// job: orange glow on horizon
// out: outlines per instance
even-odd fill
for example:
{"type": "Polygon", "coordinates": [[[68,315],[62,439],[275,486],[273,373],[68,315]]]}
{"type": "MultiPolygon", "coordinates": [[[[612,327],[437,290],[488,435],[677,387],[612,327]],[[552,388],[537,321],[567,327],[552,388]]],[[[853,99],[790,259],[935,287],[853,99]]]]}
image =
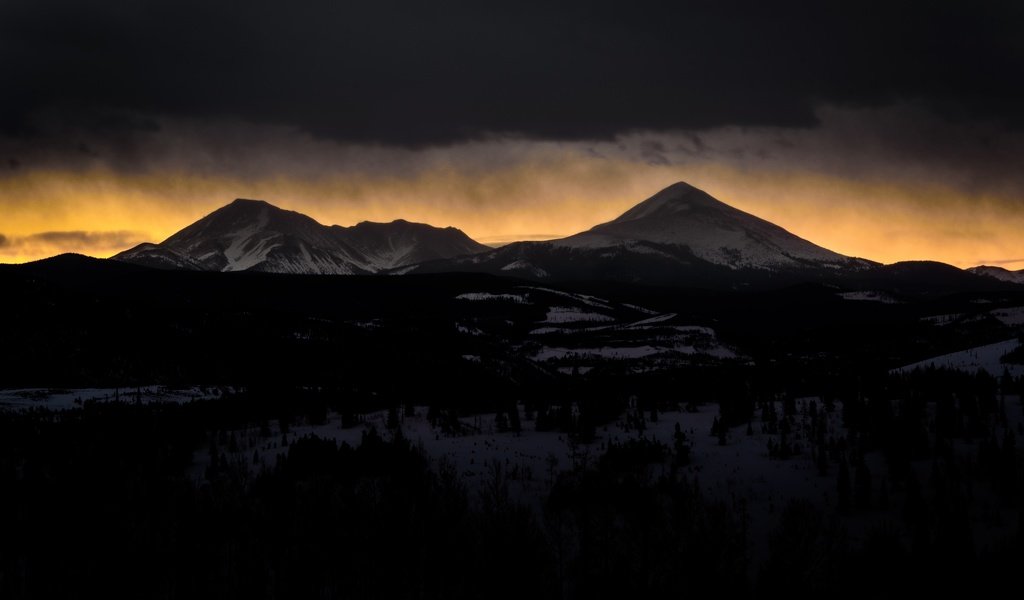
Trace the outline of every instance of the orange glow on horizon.
{"type": "Polygon", "coordinates": [[[0,178],[0,262],[27,262],[63,252],[79,252],[105,258],[142,241],[158,242],[237,197],[264,199],[280,207],[300,211],[326,224],[351,225],[363,220],[389,221],[397,218],[459,228],[482,243],[505,243],[518,239],[546,239],[572,234],[613,218],[671,183],[682,180],[701,188],[722,201],[773,222],[806,239],[837,252],[888,263],[902,260],[933,259],[963,267],[984,263],[1024,263],[1023,214],[1010,210],[1008,199],[990,197],[964,198],[954,190],[938,186],[850,180],[805,173],[743,170],[707,164],[689,167],[653,165],[566,156],[563,160],[526,162],[493,171],[468,173],[449,169],[430,169],[408,178],[369,176],[324,177],[312,181],[279,176],[250,180],[168,173],[127,175],[106,171],[29,171],[0,178]],[[76,232],[72,235],[38,235],[44,232],[76,232]]]}

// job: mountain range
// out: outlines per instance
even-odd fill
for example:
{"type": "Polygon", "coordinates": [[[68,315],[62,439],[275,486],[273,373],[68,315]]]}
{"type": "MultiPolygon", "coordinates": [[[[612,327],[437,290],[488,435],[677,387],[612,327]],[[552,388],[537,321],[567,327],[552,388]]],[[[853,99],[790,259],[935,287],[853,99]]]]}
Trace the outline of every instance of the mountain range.
{"type": "Polygon", "coordinates": [[[305,274],[387,274],[475,272],[551,281],[614,281],[677,286],[738,287],[815,281],[864,287],[912,284],[946,288],[981,287],[1024,283],[1024,275],[996,267],[978,267],[967,272],[941,263],[909,262],[883,265],[866,259],[842,255],[801,238],[772,223],[728,205],[682,181],[666,188],[612,220],[566,238],[535,242],[515,242],[495,249],[478,243],[460,230],[398,220],[388,223],[363,222],[351,227],[322,225],[310,217],[256,200],[235,200],[157,244],[145,243],[115,256],[114,260],[156,268],[210,271],[250,271],[305,274]]]}
{"type": "Polygon", "coordinates": [[[565,238],[540,242],[518,242],[484,253],[411,266],[402,272],[477,271],[566,280],[607,279],[662,284],[703,284],[724,280],[762,280],[840,271],[861,271],[878,265],[874,262],[845,256],[818,246],[760,218],[732,207],[685,183],[676,183],[630,209],[614,220],[565,238]]]}
{"type": "Polygon", "coordinates": [[[307,274],[369,274],[426,261],[482,252],[490,248],[473,240],[456,228],[442,228],[400,220],[389,223],[363,222],[351,227],[326,226],[301,213],[281,209],[263,201],[238,199],[195,222],[159,244],[145,243],[114,256],[116,260],[152,267],[212,271],[249,271],[307,274]]]}

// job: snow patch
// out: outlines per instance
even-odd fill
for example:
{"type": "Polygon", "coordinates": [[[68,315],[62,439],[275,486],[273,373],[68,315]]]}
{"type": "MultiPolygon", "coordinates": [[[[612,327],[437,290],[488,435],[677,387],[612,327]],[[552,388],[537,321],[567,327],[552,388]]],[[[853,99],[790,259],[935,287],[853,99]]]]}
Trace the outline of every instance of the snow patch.
{"type": "Polygon", "coordinates": [[[565,323],[588,322],[614,322],[613,318],[603,314],[592,312],[588,312],[576,307],[568,307],[554,306],[549,308],[544,323],[565,323]]]}
{"type": "Polygon", "coordinates": [[[234,392],[236,388],[211,388],[196,386],[181,388],[175,388],[164,386],[150,385],[146,386],[115,388],[33,388],[0,390],[0,410],[24,410],[38,408],[53,410],[68,410],[81,407],[88,402],[139,402],[147,404],[152,403],[184,403],[198,400],[218,398],[225,393],[234,392]]]}
{"type": "Polygon", "coordinates": [[[971,348],[927,359],[893,370],[898,373],[908,373],[917,369],[942,368],[971,372],[984,371],[994,376],[1001,376],[1005,370],[1015,377],[1024,376],[1024,365],[1001,363],[1002,357],[1020,346],[1020,341],[1016,338],[1000,342],[971,348]]]}
{"type": "Polygon", "coordinates": [[[535,277],[542,278],[548,277],[550,274],[543,269],[532,264],[524,260],[517,260],[502,267],[500,270],[507,272],[525,272],[535,277]]]}
{"type": "Polygon", "coordinates": [[[1020,326],[1024,325],[1024,307],[1013,307],[1009,308],[997,309],[989,313],[1004,324],[1010,326],[1020,326]]]}
{"type": "Polygon", "coordinates": [[[900,302],[888,294],[878,291],[851,291],[837,294],[845,300],[854,301],[864,301],[877,302],[885,304],[898,304],[900,302]]]}
{"type": "Polygon", "coordinates": [[[475,301],[505,301],[520,304],[529,304],[528,300],[524,295],[514,294],[496,294],[484,292],[473,292],[471,293],[463,293],[454,298],[458,300],[475,301]]]}
{"type": "Polygon", "coordinates": [[[544,347],[534,355],[534,360],[543,361],[554,359],[563,359],[570,356],[577,357],[612,359],[616,360],[627,359],[636,359],[664,352],[666,348],[659,348],[647,345],[632,347],[607,347],[585,348],[544,347]]]}
{"type": "Polygon", "coordinates": [[[549,288],[525,286],[520,286],[524,289],[532,290],[551,294],[572,299],[592,307],[606,309],[610,309],[611,305],[609,301],[594,296],[583,294],[566,292],[549,288]]]}

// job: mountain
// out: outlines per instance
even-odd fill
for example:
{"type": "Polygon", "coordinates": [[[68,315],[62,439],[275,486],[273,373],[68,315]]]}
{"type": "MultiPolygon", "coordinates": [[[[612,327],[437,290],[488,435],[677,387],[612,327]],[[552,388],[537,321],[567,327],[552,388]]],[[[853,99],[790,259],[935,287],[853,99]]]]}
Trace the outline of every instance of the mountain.
{"type": "Polygon", "coordinates": [[[262,201],[239,199],[219,209],[157,244],[145,243],[113,257],[118,261],[156,268],[201,271],[247,271],[312,274],[387,274],[474,272],[546,281],[626,282],[660,286],[741,289],[793,285],[811,281],[851,289],[883,289],[915,294],[936,291],[1007,289],[1024,282],[1024,274],[995,267],[979,267],[966,271],[942,263],[912,262],[884,265],[836,253],[799,237],[770,222],[730,206],[685,183],[676,183],[626,211],[618,218],[565,238],[540,242],[517,242],[495,249],[477,243],[456,228],[441,228],[400,220],[389,223],[363,222],[351,227],[326,226],[300,213],[281,209],[262,201]]]}
{"type": "Polygon", "coordinates": [[[985,276],[997,279],[1001,281],[1018,284],[1024,284],[1024,270],[1011,271],[1004,268],[995,266],[982,265],[980,266],[972,267],[965,270],[978,275],[985,276]]]}
{"type": "Polygon", "coordinates": [[[538,279],[610,279],[660,284],[716,284],[724,282],[781,280],[813,272],[824,274],[871,269],[876,263],[835,253],[801,238],[772,223],[732,207],[688,184],[680,182],[668,187],[609,222],[598,225],[587,231],[560,239],[542,242],[518,242],[486,253],[435,262],[400,270],[404,272],[428,272],[462,270],[511,274],[538,279]]]}
{"type": "Polygon", "coordinates": [[[687,184],[681,182],[668,187],[624,213],[613,221],[595,226],[590,230],[551,243],[558,247],[585,249],[650,244],[686,249],[694,258],[733,269],[750,268],[774,269],[813,266],[850,266],[857,261],[813,244],[788,232],[779,226],[734,208],[687,184]]]}
{"type": "Polygon", "coordinates": [[[389,223],[363,222],[351,227],[326,226],[301,213],[281,209],[263,201],[238,199],[190,225],[159,244],[145,243],[114,256],[115,260],[159,268],[217,271],[251,271],[314,274],[349,274],[372,273],[430,260],[444,259],[486,251],[488,247],[476,242],[454,227],[442,228],[399,220],[389,223]]]}

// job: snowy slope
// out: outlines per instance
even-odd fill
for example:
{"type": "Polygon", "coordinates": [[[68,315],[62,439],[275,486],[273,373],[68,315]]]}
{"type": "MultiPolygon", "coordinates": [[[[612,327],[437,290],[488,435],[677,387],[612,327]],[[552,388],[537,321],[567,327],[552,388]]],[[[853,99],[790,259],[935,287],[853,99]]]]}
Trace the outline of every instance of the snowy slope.
{"type": "Polygon", "coordinates": [[[179,269],[202,270],[202,265],[188,257],[180,254],[172,249],[163,247],[157,244],[143,243],[117,256],[129,256],[130,260],[124,261],[144,266],[160,269],[179,269]]]}
{"type": "Polygon", "coordinates": [[[588,231],[553,242],[555,246],[574,248],[595,249],[622,246],[636,251],[643,247],[637,242],[651,242],[671,247],[684,247],[697,258],[710,263],[731,268],[755,268],[766,269],[809,266],[834,267],[856,265],[857,261],[808,242],[769,222],[729,206],[688,184],[680,182],[665,189],[629,210],[613,221],[596,226],[588,231]]]}
{"type": "Polygon", "coordinates": [[[1012,271],[1001,267],[982,265],[966,269],[970,272],[979,275],[991,277],[1006,282],[1018,284],[1024,284],[1024,270],[1012,271]]]}
{"type": "Polygon", "coordinates": [[[266,202],[239,199],[183,229],[160,244],[143,244],[113,257],[118,260],[162,268],[177,268],[214,271],[251,271],[312,274],[348,274],[369,273],[432,259],[447,258],[487,250],[459,230],[401,221],[390,223],[361,223],[353,227],[325,226],[300,213],[280,209],[266,202]]]}
{"type": "Polygon", "coordinates": [[[1015,338],[1000,342],[971,348],[923,360],[894,370],[894,372],[907,373],[916,369],[943,368],[972,372],[985,371],[994,376],[1001,376],[1005,371],[1016,377],[1024,375],[1024,366],[1011,363],[1003,363],[1001,359],[1007,354],[1017,349],[1020,345],[1020,341],[1015,338]]]}
{"type": "Polygon", "coordinates": [[[389,223],[362,222],[350,228],[334,227],[338,234],[366,256],[373,270],[384,270],[428,261],[478,253],[490,250],[488,246],[476,242],[455,227],[440,228],[399,219],[389,223]]]}
{"type": "Polygon", "coordinates": [[[642,283],[704,285],[735,285],[808,273],[862,272],[878,265],[870,261],[841,255],[804,240],[769,222],[724,204],[704,192],[685,183],[676,183],[635,206],[614,220],[562,239],[540,242],[516,242],[485,253],[417,266],[411,272],[476,271],[544,280],[615,280],[642,283]]]}

